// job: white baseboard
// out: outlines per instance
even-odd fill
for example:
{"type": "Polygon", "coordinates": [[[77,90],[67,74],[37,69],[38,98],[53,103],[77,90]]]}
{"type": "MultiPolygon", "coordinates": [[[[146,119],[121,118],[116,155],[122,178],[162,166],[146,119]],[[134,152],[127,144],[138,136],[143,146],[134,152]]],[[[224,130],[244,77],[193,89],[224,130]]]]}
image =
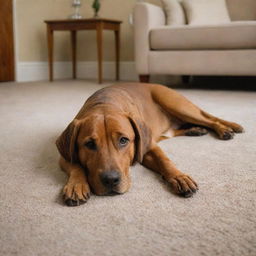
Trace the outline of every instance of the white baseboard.
{"type": "MultiPolygon", "coordinates": [[[[18,82],[33,81],[48,80],[48,62],[18,62],[17,67],[17,75],[16,79],[18,82]]],[[[97,62],[77,62],[77,77],[83,79],[97,79],[98,75],[98,66],[97,62]]],[[[120,62],[120,79],[127,81],[137,81],[138,77],[135,68],[135,62],[120,62]]],[[[67,79],[72,77],[72,66],[71,62],[54,62],[54,79],[67,79]]],[[[115,62],[103,62],[103,78],[107,80],[115,80],[115,62]]]]}

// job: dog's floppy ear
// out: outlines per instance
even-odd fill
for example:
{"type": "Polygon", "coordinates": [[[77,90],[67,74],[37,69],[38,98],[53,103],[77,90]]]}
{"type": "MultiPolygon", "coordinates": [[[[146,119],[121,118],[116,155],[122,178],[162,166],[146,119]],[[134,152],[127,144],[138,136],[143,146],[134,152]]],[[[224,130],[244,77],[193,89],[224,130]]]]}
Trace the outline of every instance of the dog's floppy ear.
{"type": "Polygon", "coordinates": [[[56,145],[62,157],[69,162],[74,163],[78,161],[77,151],[76,146],[76,141],[78,134],[78,133],[80,126],[80,121],[76,119],[74,119],[63,132],[59,137],[56,142],[56,145]]]}
{"type": "Polygon", "coordinates": [[[152,133],[150,128],[146,125],[144,121],[143,121],[138,118],[129,117],[131,123],[135,133],[135,154],[133,162],[134,164],[137,160],[140,164],[143,160],[144,154],[146,154],[149,150],[151,146],[152,138],[152,133]]]}

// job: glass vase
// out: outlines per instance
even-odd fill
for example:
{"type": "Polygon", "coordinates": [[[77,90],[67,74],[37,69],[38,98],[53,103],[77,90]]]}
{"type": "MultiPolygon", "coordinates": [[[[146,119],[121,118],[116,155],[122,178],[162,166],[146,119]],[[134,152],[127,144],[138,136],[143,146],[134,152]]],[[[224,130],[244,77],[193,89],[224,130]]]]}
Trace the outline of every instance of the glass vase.
{"type": "Polygon", "coordinates": [[[72,6],[74,9],[74,14],[70,15],[69,18],[72,19],[82,19],[82,17],[79,12],[80,10],[81,4],[81,0],[73,0],[72,2],[72,6]]]}

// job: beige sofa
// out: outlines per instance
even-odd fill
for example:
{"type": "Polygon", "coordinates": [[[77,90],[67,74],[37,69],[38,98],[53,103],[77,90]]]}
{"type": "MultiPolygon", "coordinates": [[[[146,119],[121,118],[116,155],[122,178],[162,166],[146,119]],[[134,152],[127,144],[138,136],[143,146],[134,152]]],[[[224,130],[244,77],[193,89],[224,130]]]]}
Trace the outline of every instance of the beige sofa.
{"type": "Polygon", "coordinates": [[[146,3],[136,3],[134,14],[135,44],[135,53],[136,69],[142,82],[149,82],[149,75],[183,75],[187,76],[194,75],[209,75],[252,76],[256,76],[256,0],[227,0],[227,6],[231,22],[215,25],[189,25],[167,26],[165,13],[161,7],[146,3]]]}

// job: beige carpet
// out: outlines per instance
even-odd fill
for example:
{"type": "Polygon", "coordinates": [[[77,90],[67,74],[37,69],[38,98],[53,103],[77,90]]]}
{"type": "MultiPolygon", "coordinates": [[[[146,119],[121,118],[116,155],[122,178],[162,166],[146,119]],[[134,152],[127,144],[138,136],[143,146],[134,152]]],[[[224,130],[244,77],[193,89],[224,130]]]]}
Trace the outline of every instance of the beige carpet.
{"type": "Polygon", "coordinates": [[[256,92],[193,90],[179,90],[187,97],[206,110],[220,117],[238,122],[245,127],[247,133],[236,135],[233,141],[221,141],[210,135],[197,138],[193,137],[180,137],[160,142],[161,146],[174,161],[180,169],[190,174],[200,184],[200,190],[193,198],[185,199],[173,195],[159,176],[139,165],[132,168],[133,187],[126,195],[111,197],[100,197],[92,196],[88,203],[79,207],[69,208],[62,204],[60,192],[66,180],[65,174],[61,172],[57,164],[58,154],[54,144],[56,138],[74,116],[87,97],[101,86],[85,81],[61,81],[52,83],[43,82],[18,84],[12,83],[0,83],[0,237],[0,255],[32,256],[37,255],[47,256],[68,255],[103,256],[160,255],[183,256],[187,255],[256,256],[256,250],[256,114],[256,92]]]}

